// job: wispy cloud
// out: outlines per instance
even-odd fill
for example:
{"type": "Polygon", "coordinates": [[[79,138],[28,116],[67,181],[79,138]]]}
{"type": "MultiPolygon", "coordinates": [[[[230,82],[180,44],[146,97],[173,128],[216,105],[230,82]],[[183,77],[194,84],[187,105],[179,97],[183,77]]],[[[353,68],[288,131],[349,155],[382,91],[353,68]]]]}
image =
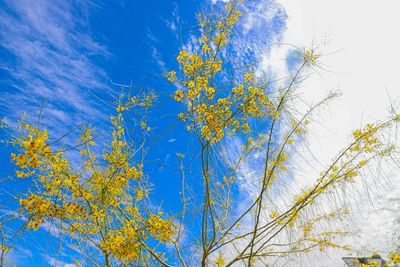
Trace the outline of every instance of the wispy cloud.
{"type": "MultiPolygon", "coordinates": [[[[312,130],[319,135],[314,139],[310,139],[309,147],[315,152],[317,157],[323,162],[328,162],[341,146],[347,142],[350,133],[364,123],[378,119],[385,119],[390,102],[389,97],[393,100],[400,98],[399,83],[396,75],[397,65],[400,58],[398,47],[400,43],[398,38],[392,32],[400,21],[394,10],[400,5],[397,1],[388,1],[381,5],[370,3],[366,4],[362,1],[337,1],[328,4],[311,1],[298,2],[283,0],[279,0],[288,12],[290,18],[288,22],[288,30],[283,41],[297,45],[307,45],[311,42],[321,42],[325,45],[324,50],[341,51],[320,59],[329,72],[323,72],[322,77],[317,75],[306,81],[306,88],[300,92],[308,101],[320,97],[329,89],[341,87],[343,94],[342,98],[330,108],[331,114],[323,116],[323,125],[316,125],[312,130]],[[364,7],[357,15],[356,21],[353,13],[358,10],[360,5],[364,7]],[[339,19],[336,15],[340,10],[344,10],[339,19]],[[367,65],[365,59],[365,55],[369,55],[367,65]],[[371,51],[381,51],[378,53],[371,53],[371,51]],[[324,40],[329,33],[328,41],[324,40]]],[[[344,229],[358,232],[350,241],[351,245],[364,256],[370,254],[374,251],[380,253],[384,256],[399,244],[394,244],[396,232],[399,228],[398,222],[399,216],[398,210],[400,203],[398,196],[400,192],[399,182],[400,176],[395,167],[388,164],[382,164],[382,172],[372,171],[375,179],[360,177],[352,190],[344,191],[343,195],[352,211],[352,222],[344,229]]],[[[337,261],[333,261],[332,266],[339,266],[340,257],[337,261]]]]}
{"type": "MultiPolygon", "coordinates": [[[[323,82],[319,75],[304,84],[307,88],[299,92],[307,103],[311,103],[323,98],[331,89],[340,87],[344,92],[343,100],[332,108],[332,116],[321,114],[324,125],[314,125],[310,132],[317,133],[310,137],[302,151],[313,151],[303,155],[305,159],[301,162],[290,161],[291,176],[284,183],[288,193],[275,195],[274,203],[283,203],[296,193],[296,189],[311,183],[323,167],[322,163],[328,164],[341,147],[345,145],[352,130],[360,126],[360,119],[363,114],[370,119],[381,118],[386,114],[387,101],[386,97],[388,92],[394,99],[400,96],[397,89],[399,85],[394,72],[399,53],[396,47],[398,40],[390,35],[392,25],[396,25],[396,15],[389,16],[377,26],[376,21],[368,19],[374,16],[372,3],[362,13],[362,20],[354,22],[353,10],[362,3],[357,1],[349,8],[346,1],[335,2],[327,6],[323,3],[316,4],[312,1],[297,2],[282,0],[275,1],[259,0],[246,4],[243,10],[244,16],[239,24],[240,30],[234,34],[233,44],[238,48],[233,51],[241,58],[238,62],[254,61],[259,63],[255,66],[258,74],[265,74],[275,79],[289,75],[293,64],[297,59],[291,58],[293,50],[291,45],[306,46],[315,44],[316,31],[322,37],[316,42],[326,45],[326,33],[336,34],[335,45],[329,47],[334,52],[344,47],[352,50],[339,56],[341,62],[329,60],[330,68],[334,66],[346,71],[346,76],[329,73],[323,73],[323,82]],[[371,61],[379,64],[366,65],[362,58],[374,50],[383,52],[387,57],[379,53],[373,55],[371,61]],[[334,10],[339,11],[346,6],[347,13],[338,24],[334,10]],[[381,38],[372,38],[366,28],[380,28],[377,32],[381,38]],[[391,40],[389,49],[382,48],[381,40],[391,40]],[[381,93],[387,84],[392,86],[385,93],[381,93]],[[338,32],[331,32],[332,28],[337,28],[338,32]],[[355,31],[363,34],[354,36],[355,31]]],[[[380,167],[390,172],[360,177],[353,187],[344,190],[336,195],[335,203],[351,209],[352,213],[347,223],[335,221],[334,227],[339,227],[343,230],[355,232],[353,236],[342,240],[367,256],[375,251],[384,254],[394,248],[393,241],[399,238],[395,233],[399,228],[399,220],[398,209],[400,204],[399,197],[399,175],[394,172],[393,166],[385,165],[380,167]]],[[[254,154],[248,161],[242,163],[238,170],[241,203],[245,207],[237,206],[238,212],[246,208],[251,201],[259,182],[255,170],[260,169],[254,154]]],[[[332,250],[325,254],[309,254],[315,266],[343,266],[340,256],[345,256],[347,252],[332,250]]],[[[240,154],[241,139],[230,140],[230,155],[240,154]]],[[[327,210],[335,208],[328,196],[320,201],[320,209],[327,210]]],[[[390,1],[381,9],[392,10],[397,2],[390,1]]],[[[291,265],[302,266],[302,259],[296,259],[291,265]]],[[[223,4],[224,1],[213,0],[213,4],[223,4]]],[[[308,267],[310,258],[305,258],[306,262],[308,267]]],[[[328,58],[321,58],[323,64],[328,58]]],[[[338,58],[336,54],[330,57],[338,58]]]]}
{"type": "Polygon", "coordinates": [[[77,267],[77,265],[73,263],[68,263],[51,256],[43,254],[43,256],[49,265],[53,267],[77,267]]]}
{"type": "Polygon", "coordinates": [[[162,72],[166,72],[167,71],[166,64],[161,53],[157,47],[159,47],[160,44],[158,39],[148,27],[147,29],[147,36],[151,50],[151,57],[154,62],[159,67],[162,72]]]}
{"type": "MultiPolygon", "coordinates": [[[[233,58],[228,56],[224,59],[229,61],[239,69],[246,68],[251,68],[255,70],[257,76],[265,76],[269,80],[275,80],[287,75],[287,68],[285,60],[287,49],[284,50],[280,49],[286,28],[287,15],[285,10],[279,2],[274,0],[260,0],[258,1],[245,1],[240,7],[242,16],[238,23],[234,33],[230,41],[232,45],[229,52],[235,55],[233,58]]],[[[216,8],[220,8],[225,5],[228,1],[222,0],[216,0],[212,2],[216,8]]]]}
{"type": "MultiPolygon", "coordinates": [[[[6,0],[1,2],[0,17],[0,72],[2,77],[0,81],[0,116],[6,116],[12,121],[19,117],[22,113],[26,113],[34,119],[38,116],[43,100],[47,100],[42,115],[42,124],[55,131],[57,137],[80,124],[100,120],[104,117],[99,102],[93,98],[93,94],[104,94],[108,89],[108,83],[107,72],[97,63],[111,55],[107,48],[93,38],[88,23],[88,1],[63,1],[41,0],[34,1],[24,0],[18,1],[6,0]]],[[[76,264],[61,261],[44,254],[45,260],[52,266],[72,267],[76,264]]],[[[57,227],[49,223],[46,223],[40,228],[59,239],[60,235],[57,227]]],[[[17,252],[26,253],[19,248],[17,252]]]]}
{"type": "Polygon", "coordinates": [[[109,55],[108,49],[95,41],[91,36],[85,15],[87,11],[84,5],[80,5],[74,1],[54,1],[46,0],[30,1],[26,0],[16,1],[6,0],[0,14],[0,38],[3,51],[1,56],[5,58],[0,65],[0,69],[6,73],[0,89],[3,93],[0,103],[5,116],[14,117],[23,111],[33,114],[38,114],[43,99],[48,100],[44,111],[47,115],[48,123],[54,123],[60,126],[71,124],[76,124],[88,118],[92,118],[100,114],[90,96],[90,91],[105,90],[106,72],[96,65],[96,58],[109,55]]]}
{"type": "MultiPolygon", "coordinates": [[[[324,124],[312,126],[311,132],[316,134],[311,136],[302,151],[313,151],[305,154],[303,162],[290,162],[291,176],[286,185],[291,196],[296,193],[295,189],[311,183],[323,168],[322,164],[328,164],[341,147],[345,146],[352,131],[359,127],[362,116],[371,120],[387,115],[386,108],[388,106],[387,93],[394,99],[400,96],[397,89],[399,85],[395,71],[399,56],[397,39],[393,37],[391,29],[399,21],[395,15],[388,16],[377,25],[376,20],[370,20],[374,15],[374,5],[368,5],[360,15],[360,20],[354,21],[354,12],[362,1],[356,1],[349,7],[346,1],[332,3],[327,6],[323,3],[316,4],[312,1],[297,2],[281,0],[274,6],[272,1],[261,0],[253,2],[245,7],[245,15],[240,26],[242,31],[236,34],[233,43],[239,47],[235,52],[247,59],[260,61],[257,67],[258,72],[279,78],[288,75],[291,67],[288,60],[293,48],[286,43],[300,46],[315,45],[315,33],[320,32],[322,45],[326,45],[325,38],[332,28],[339,29],[331,34],[336,34],[335,46],[330,46],[331,51],[336,51],[344,47],[349,51],[330,56],[335,61],[325,57],[321,59],[324,64],[327,59],[330,67],[335,66],[335,70],[345,70],[348,74],[326,73],[322,74],[324,79],[317,75],[303,84],[306,88],[299,91],[306,102],[311,103],[324,97],[330,89],[340,87],[344,92],[342,100],[333,107],[331,116],[322,113],[320,119],[324,124]],[[371,64],[365,64],[364,57],[371,51],[383,51],[372,56],[371,64]],[[344,8],[348,11],[338,24],[335,10],[339,11],[344,8]],[[379,38],[372,38],[370,32],[365,29],[376,28],[379,38]],[[390,49],[383,48],[381,40],[390,40],[390,49]],[[267,41],[259,41],[262,36],[267,41]],[[282,18],[283,24],[276,19],[282,18]],[[360,32],[356,37],[353,32],[360,32]]],[[[335,198],[335,203],[351,209],[352,213],[349,223],[337,222],[335,226],[347,231],[354,231],[354,235],[350,238],[342,240],[368,256],[374,251],[383,255],[395,247],[391,244],[398,236],[394,237],[399,227],[398,208],[400,204],[398,196],[400,191],[398,186],[400,177],[391,165],[381,165],[382,169],[389,171],[370,174],[360,178],[353,186],[338,193],[335,198]]],[[[246,204],[257,184],[257,176],[254,172],[257,167],[257,161],[253,158],[238,169],[241,182],[241,196],[246,204]]],[[[343,266],[340,256],[345,256],[346,252],[333,250],[326,254],[309,254],[315,266],[343,266]]],[[[331,199],[327,198],[321,201],[321,209],[326,210],[333,208],[331,199]]],[[[231,154],[235,154],[241,145],[240,140],[235,140],[231,144],[231,154]]],[[[381,9],[393,11],[397,2],[389,1],[381,9]]],[[[288,198],[288,193],[273,199],[278,203],[284,203],[288,198]]],[[[302,262],[299,258],[290,266],[302,266],[302,262]]],[[[224,1],[212,1],[218,4],[224,1]]]]}
{"type": "Polygon", "coordinates": [[[179,40],[179,33],[180,35],[179,28],[181,23],[181,19],[179,13],[179,6],[175,1],[173,4],[172,17],[169,19],[165,20],[166,25],[175,36],[176,40],[179,40]]]}

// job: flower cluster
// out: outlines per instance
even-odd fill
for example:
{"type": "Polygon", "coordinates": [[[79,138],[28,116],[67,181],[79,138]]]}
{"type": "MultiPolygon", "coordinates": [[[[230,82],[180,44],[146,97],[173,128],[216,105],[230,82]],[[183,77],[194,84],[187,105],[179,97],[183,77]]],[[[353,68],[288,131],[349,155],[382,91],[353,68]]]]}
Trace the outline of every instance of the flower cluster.
{"type": "Polygon", "coordinates": [[[259,86],[252,71],[243,74],[242,80],[232,84],[231,89],[226,90],[226,85],[217,84],[216,76],[223,71],[223,61],[221,57],[221,49],[228,45],[228,40],[234,26],[240,16],[240,12],[234,4],[227,4],[226,9],[226,16],[217,20],[215,24],[200,18],[200,23],[202,30],[198,52],[189,52],[183,49],[176,58],[182,70],[182,76],[178,78],[176,70],[169,72],[167,78],[171,83],[180,84],[180,88],[175,91],[174,98],[177,102],[185,102],[187,106],[187,111],[178,115],[181,120],[188,122],[187,129],[196,131],[208,142],[212,144],[218,142],[225,136],[234,134],[238,132],[248,133],[250,129],[250,119],[275,115],[274,102],[269,99],[265,86],[259,86]]]}
{"type": "Polygon", "coordinates": [[[103,250],[108,251],[121,262],[128,263],[134,261],[138,259],[141,252],[140,235],[137,227],[134,221],[130,221],[120,228],[113,230],[108,235],[106,239],[102,241],[100,245],[103,250]]]}
{"type": "Polygon", "coordinates": [[[319,57],[315,52],[315,51],[311,49],[307,49],[304,54],[304,59],[303,57],[304,62],[309,63],[314,66],[318,63],[318,59],[319,57]]]}
{"type": "Polygon", "coordinates": [[[400,264],[400,254],[396,252],[391,252],[389,255],[389,259],[390,263],[395,265],[400,264]]]}
{"type": "Polygon", "coordinates": [[[160,211],[157,215],[153,215],[149,217],[147,221],[149,234],[155,238],[157,240],[163,242],[168,242],[172,237],[175,233],[175,231],[174,226],[170,220],[163,219],[162,216],[161,218],[162,214],[160,211]]]}
{"type": "MultiPolygon", "coordinates": [[[[31,178],[36,188],[20,199],[20,211],[27,219],[27,227],[36,230],[43,224],[49,221],[60,222],[60,230],[76,238],[90,243],[100,249],[100,253],[121,263],[126,264],[146,258],[144,248],[140,240],[152,239],[165,243],[171,241],[175,232],[173,223],[169,218],[162,218],[160,213],[152,214],[151,210],[144,203],[143,199],[148,197],[142,161],[136,160],[133,156],[137,151],[127,137],[124,117],[125,113],[134,108],[147,109],[155,97],[146,95],[142,97],[133,97],[124,103],[120,102],[116,108],[116,115],[110,116],[110,122],[112,129],[111,140],[104,148],[100,156],[95,147],[94,131],[90,128],[84,129],[75,148],[80,148],[79,154],[82,158],[82,164],[71,163],[67,158],[68,147],[56,147],[58,140],[50,142],[47,131],[21,120],[18,129],[19,136],[15,137],[11,143],[19,149],[20,153],[11,155],[11,159],[18,167],[16,175],[22,178],[31,178]]],[[[142,116],[139,130],[147,135],[150,129],[142,116]]],[[[151,248],[151,254],[155,253],[151,248]]]]}

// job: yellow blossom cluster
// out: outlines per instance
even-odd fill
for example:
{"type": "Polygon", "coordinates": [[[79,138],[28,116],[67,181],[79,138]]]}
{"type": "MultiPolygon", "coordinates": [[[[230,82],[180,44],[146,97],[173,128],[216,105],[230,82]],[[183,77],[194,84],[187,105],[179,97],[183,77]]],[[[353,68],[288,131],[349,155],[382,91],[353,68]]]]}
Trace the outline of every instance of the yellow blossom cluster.
{"type": "Polygon", "coordinates": [[[134,221],[130,221],[118,229],[112,230],[108,235],[106,239],[102,241],[100,245],[103,250],[108,251],[121,262],[128,263],[137,260],[139,257],[141,252],[140,235],[136,225],[134,221]]]}
{"type": "MultiPolygon", "coordinates": [[[[270,219],[276,219],[278,224],[287,224],[291,227],[301,217],[301,213],[303,208],[314,204],[316,197],[341,184],[345,184],[349,181],[353,181],[355,177],[359,176],[361,171],[374,157],[378,156],[382,157],[386,155],[387,148],[384,147],[379,139],[379,130],[383,129],[387,124],[374,125],[376,124],[368,124],[363,129],[355,130],[353,134],[353,139],[349,147],[340,154],[334,162],[325,172],[322,172],[320,177],[315,184],[298,195],[294,197],[293,208],[282,216],[278,218],[278,214],[274,212],[270,219]]],[[[313,227],[310,221],[302,226],[304,231],[304,237],[308,236],[313,227]]],[[[324,219],[331,219],[328,217],[324,219]]]]}
{"type": "Polygon", "coordinates": [[[49,218],[58,215],[61,211],[59,207],[54,205],[49,199],[45,199],[44,197],[32,194],[28,198],[19,200],[21,207],[24,207],[30,216],[30,219],[27,224],[27,227],[36,230],[40,227],[39,226],[45,222],[45,218],[49,218]]]}
{"type": "Polygon", "coordinates": [[[24,129],[30,133],[28,135],[19,141],[19,145],[24,149],[24,153],[19,154],[17,155],[13,153],[11,154],[11,158],[20,169],[27,170],[27,172],[17,171],[17,177],[26,177],[30,176],[35,173],[32,169],[38,168],[42,165],[42,160],[51,157],[52,155],[50,148],[46,143],[48,136],[47,131],[40,131],[26,123],[21,123],[20,128],[21,130],[24,129]]]}
{"type": "Polygon", "coordinates": [[[310,64],[315,66],[317,63],[319,57],[315,52],[315,51],[311,49],[307,49],[304,54],[304,62],[309,63],[310,63],[310,64]]]}
{"type": "Polygon", "coordinates": [[[354,151],[357,152],[362,151],[367,153],[371,153],[375,151],[380,146],[376,133],[383,127],[372,124],[367,124],[365,128],[356,130],[353,133],[353,138],[355,143],[350,149],[350,151],[354,151]]]}
{"type": "Polygon", "coordinates": [[[175,233],[175,229],[174,226],[170,220],[163,219],[162,216],[161,218],[162,214],[161,212],[156,215],[153,215],[149,217],[147,221],[149,234],[157,240],[163,242],[168,242],[172,237],[175,233]]]}
{"type": "MultiPolygon", "coordinates": [[[[38,230],[40,226],[50,220],[61,223],[60,229],[75,238],[79,238],[99,248],[99,252],[125,265],[144,257],[144,248],[139,240],[153,239],[162,242],[170,242],[175,232],[173,223],[169,218],[162,218],[162,213],[152,214],[142,200],[148,196],[143,171],[143,164],[132,156],[137,152],[127,138],[124,114],[134,108],[148,109],[155,97],[146,95],[142,97],[133,97],[125,102],[119,102],[116,108],[116,115],[110,116],[110,122],[112,129],[111,140],[102,150],[100,157],[95,149],[93,130],[89,128],[83,130],[74,148],[79,148],[79,153],[82,158],[82,164],[71,163],[67,158],[67,153],[69,149],[64,146],[57,146],[57,141],[49,141],[47,131],[29,124],[25,120],[21,120],[18,127],[18,134],[11,142],[21,153],[11,155],[11,159],[17,166],[17,177],[32,178],[36,191],[32,190],[20,199],[20,211],[27,219],[26,223],[28,228],[38,230]]],[[[141,116],[138,130],[148,133],[147,122],[141,116]]]]}
{"type": "Polygon", "coordinates": [[[226,265],[226,259],[223,254],[219,254],[215,260],[215,266],[218,267],[222,267],[226,265]]]}
{"type": "Polygon", "coordinates": [[[360,263],[360,265],[358,266],[363,267],[381,267],[381,264],[374,260],[370,261],[372,262],[366,263],[360,263]]]}
{"type": "Polygon", "coordinates": [[[390,263],[396,265],[396,264],[400,264],[400,254],[396,252],[391,252],[389,255],[389,259],[390,263]]]}
{"type": "Polygon", "coordinates": [[[221,49],[227,45],[229,36],[240,15],[236,3],[226,4],[226,16],[217,20],[215,24],[205,21],[199,21],[203,29],[198,52],[189,52],[183,49],[177,57],[182,71],[182,76],[178,78],[176,71],[168,72],[167,79],[171,82],[180,84],[180,88],[175,91],[174,98],[177,102],[185,102],[187,106],[187,111],[178,115],[181,120],[188,121],[187,129],[196,131],[208,142],[212,144],[221,140],[224,136],[232,135],[237,132],[248,133],[251,129],[251,118],[261,118],[267,116],[273,116],[276,112],[274,108],[274,102],[269,99],[265,86],[257,85],[253,70],[243,74],[243,79],[227,90],[226,85],[222,86],[216,83],[216,77],[223,69],[223,62],[221,58],[221,49]]]}
{"type": "Polygon", "coordinates": [[[4,245],[1,245],[0,250],[5,253],[6,253],[12,250],[12,248],[10,248],[4,245]]]}

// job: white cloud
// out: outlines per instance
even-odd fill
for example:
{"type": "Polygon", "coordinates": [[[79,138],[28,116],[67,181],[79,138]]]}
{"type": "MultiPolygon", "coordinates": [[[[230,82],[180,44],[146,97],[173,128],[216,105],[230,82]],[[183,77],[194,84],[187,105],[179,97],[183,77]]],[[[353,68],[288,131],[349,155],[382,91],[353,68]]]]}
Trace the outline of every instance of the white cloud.
{"type": "Polygon", "coordinates": [[[93,62],[94,57],[110,55],[107,49],[97,42],[91,37],[85,17],[86,11],[84,5],[75,5],[71,2],[42,0],[34,1],[23,0],[21,1],[5,1],[5,7],[0,13],[1,28],[0,33],[1,47],[7,51],[4,55],[9,57],[0,64],[0,69],[4,70],[6,74],[2,81],[7,83],[7,90],[3,95],[0,101],[0,105],[7,116],[15,118],[22,112],[26,112],[31,115],[38,114],[43,99],[48,100],[43,113],[44,123],[62,127],[74,125],[100,115],[89,91],[106,90],[106,73],[93,62]]]}
{"type": "Polygon", "coordinates": [[[181,24],[181,20],[179,12],[179,5],[175,2],[173,2],[173,8],[171,18],[167,20],[165,20],[166,25],[175,37],[178,42],[179,38],[180,33],[179,28],[181,24]]]}
{"type": "MultiPolygon", "coordinates": [[[[330,114],[321,117],[322,125],[315,125],[312,129],[316,138],[310,139],[308,145],[320,162],[327,164],[347,141],[350,132],[369,121],[384,118],[388,114],[389,96],[393,100],[400,98],[398,75],[398,64],[400,60],[400,39],[396,32],[396,28],[400,23],[400,18],[395,11],[400,9],[400,2],[394,0],[382,1],[327,1],[305,0],[299,1],[279,0],[289,15],[287,30],[283,41],[298,46],[322,44],[322,51],[328,53],[333,50],[338,52],[320,59],[327,71],[320,71],[321,76],[315,75],[304,83],[301,90],[302,96],[309,101],[322,98],[329,90],[340,88],[343,93],[342,98],[330,107],[330,114]]],[[[395,234],[395,221],[399,213],[400,177],[391,166],[385,165],[387,173],[372,181],[359,181],[356,185],[352,197],[348,191],[345,196],[350,199],[346,202],[353,207],[352,223],[349,229],[361,231],[350,242],[355,248],[364,250],[367,255],[374,250],[384,254],[393,248],[392,239],[395,234]],[[377,186],[377,181],[382,183],[377,186]]],[[[332,254],[329,266],[343,266],[338,254],[332,254]]],[[[277,48],[282,58],[287,50],[284,45],[277,48]]],[[[311,168],[308,173],[316,173],[311,168]]]]}
{"type": "Polygon", "coordinates": [[[222,2],[226,2],[225,3],[229,1],[230,0],[211,0],[212,5],[213,4],[215,4],[219,1],[222,2]]]}
{"type": "MultiPolygon", "coordinates": [[[[294,185],[308,184],[313,181],[307,177],[318,177],[318,173],[326,166],[347,143],[349,136],[353,130],[372,120],[383,119],[388,115],[389,97],[393,100],[400,99],[397,64],[400,60],[400,38],[395,34],[396,26],[400,24],[400,18],[395,14],[400,6],[399,1],[327,1],[305,0],[299,1],[277,0],[284,7],[288,15],[287,29],[282,39],[277,38],[266,46],[255,44],[251,48],[261,60],[257,73],[272,73],[279,78],[288,74],[287,57],[294,45],[301,47],[318,46],[325,55],[320,58],[324,70],[318,70],[320,75],[314,75],[302,84],[299,93],[308,103],[315,103],[327,95],[328,91],[340,89],[344,95],[329,108],[330,114],[322,113],[318,119],[322,124],[312,126],[306,149],[312,151],[303,162],[292,162],[294,185]]],[[[383,168],[386,172],[373,179],[359,179],[355,186],[339,194],[338,204],[352,208],[349,225],[341,225],[346,230],[353,230],[355,235],[347,240],[355,249],[364,251],[363,256],[369,256],[374,251],[384,254],[394,247],[392,242],[398,228],[397,222],[399,214],[400,177],[389,164],[383,164],[383,168]]],[[[247,12],[243,29],[254,30],[255,25],[273,23],[269,18],[274,9],[268,9],[269,1],[259,1],[247,12]],[[265,15],[259,15],[260,9],[265,15]]],[[[241,189],[244,200],[251,198],[255,189],[254,162],[247,162],[239,170],[243,182],[241,189]]],[[[342,258],[346,253],[337,250],[332,253],[324,254],[319,258],[315,254],[305,259],[314,261],[313,266],[343,266],[342,258]]],[[[236,154],[240,142],[236,140],[231,143],[230,154],[236,154]]],[[[238,34],[244,45],[249,40],[238,34]]],[[[301,266],[301,261],[294,261],[291,266],[301,266]]],[[[285,202],[285,196],[279,196],[278,203],[285,202]]],[[[258,27],[258,34],[262,28],[258,27]]],[[[240,44],[240,40],[233,40],[240,44]]]]}
{"type": "Polygon", "coordinates": [[[159,41],[157,38],[149,28],[147,28],[147,37],[149,41],[149,45],[151,46],[151,57],[153,61],[155,62],[162,72],[166,72],[167,70],[165,61],[164,61],[161,53],[157,47],[160,45],[159,41]]]}
{"type": "Polygon", "coordinates": [[[68,263],[51,256],[47,255],[44,254],[43,256],[49,265],[53,267],[77,267],[77,265],[73,263],[68,263]]]}

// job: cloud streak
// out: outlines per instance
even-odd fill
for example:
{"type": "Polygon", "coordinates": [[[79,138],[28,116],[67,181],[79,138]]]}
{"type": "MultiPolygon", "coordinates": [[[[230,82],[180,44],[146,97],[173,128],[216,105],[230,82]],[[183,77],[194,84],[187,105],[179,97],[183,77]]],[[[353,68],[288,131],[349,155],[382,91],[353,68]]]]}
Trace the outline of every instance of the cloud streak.
{"type": "MultiPolygon", "coordinates": [[[[399,2],[391,0],[379,5],[373,2],[366,4],[362,1],[336,1],[331,3],[308,0],[295,2],[284,0],[279,0],[289,14],[288,29],[283,40],[289,43],[305,45],[322,41],[324,51],[341,51],[321,59],[325,68],[333,71],[322,73],[322,77],[315,76],[305,82],[306,89],[301,92],[306,99],[310,101],[326,93],[330,88],[341,88],[343,95],[340,101],[330,108],[331,114],[323,116],[324,126],[316,126],[311,130],[318,134],[318,142],[310,139],[309,148],[316,152],[316,156],[323,162],[328,162],[341,145],[346,143],[349,134],[354,130],[367,122],[382,119],[387,113],[390,104],[389,97],[393,101],[400,98],[396,67],[400,58],[398,47],[400,43],[393,31],[400,21],[394,10],[398,9],[399,2]],[[362,4],[363,10],[358,9],[362,4]],[[340,13],[340,19],[336,16],[340,13]],[[358,12],[356,17],[354,12],[358,12]]],[[[398,208],[400,203],[398,197],[400,190],[399,184],[400,178],[396,168],[388,164],[383,164],[382,168],[386,172],[375,173],[375,179],[367,179],[360,177],[353,190],[344,192],[343,197],[347,198],[347,205],[352,208],[352,223],[345,229],[359,232],[350,241],[354,248],[361,251],[364,256],[370,254],[374,251],[383,255],[396,247],[393,243],[398,225],[398,208]]],[[[330,266],[341,266],[340,258],[336,256],[330,266]]]]}
{"type": "MultiPolygon", "coordinates": [[[[239,26],[243,30],[236,34],[233,43],[239,47],[236,52],[248,59],[257,59],[260,63],[257,67],[257,73],[270,75],[277,79],[289,74],[291,67],[288,60],[293,48],[286,43],[302,46],[316,45],[334,52],[346,47],[346,51],[320,59],[326,68],[347,72],[345,73],[322,73],[323,79],[318,75],[306,81],[299,92],[307,103],[312,103],[322,98],[332,89],[341,88],[344,94],[340,102],[331,107],[332,115],[321,114],[320,120],[325,124],[312,126],[310,133],[314,133],[309,139],[305,150],[311,150],[314,154],[308,153],[304,162],[290,162],[293,172],[286,188],[295,188],[313,181],[308,177],[317,177],[324,164],[328,164],[341,147],[345,145],[351,132],[362,125],[361,121],[373,121],[387,114],[388,94],[394,99],[399,98],[397,76],[395,72],[397,63],[400,58],[398,51],[399,40],[393,37],[392,26],[399,24],[398,17],[393,12],[399,4],[395,1],[389,1],[379,7],[379,14],[389,13],[383,20],[374,17],[377,13],[375,4],[367,4],[355,20],[354,13],[364,3],[356,0],[349,6],[347,1],[332,2],[328,5],[324,2],[279,0],[275,7],[268,0],[260,0],[246,6],[244,20],[239,26]],[[288,18],[286,27],[273,18],[288,18]],[[331,34],[330,40],[334,40],[334,46],[326,42],[326,34],[331,34]],[[263,43],[259,41],[261,36],[268,36],[263,43]],[[336,15],[340,13],[344,15],[339,19],[336,15]],[[367,54],[369,63],[365,64],[367,54]]],[[[348,188],[336,196],[338,203],[352,210],[349,224],[338,224],[342,229],[355,232],[354,236],[346,240],[357,250],[363,251],[363,256],[369,256],[374,250],[384,255],[394,248],[392,241],[399,237],[394,235],[399,228],[398,221],[399,196],[400,189],[398,185],[400,177],[393,166],[383,165],[381,169],[388,170],[388,173],[368,174],[358,180],[354,187],[348,188]]],[[[241,192],[244,201],[251,196],[257,182],[254,177],[255,161],[244,163],[240,170],[241,192]]],[[[336,250],[320,257],[316,253],[304,260],[313,260],[315,266],[343,266],[342,257],[348,253],[336,250]]],[[[231,147],[230,153],[234,154],[241,142],[237,139],[231,147]]],[[[325,209],[329,209],[329,199],[325,197],[320,205],[325,209]]],[[[279,203],[284,202],[286,197],[282,195],[275,200],[279,203]]],[[[294,261],[293,266],[301,266],[301,260],[294,261]]],[[[225,2],[215,0],[214,3],[225,2]]]]}
{"type": "Polygon", "coordinates": [[[60,260],[54,257],[52,257],[48,255],[43,254],[43,256],[49,265],[53,267],[77,267],[77,265],[73,263],[68,263],[60,260]]]}
{"type": "Polygon", "coordinates": [[[4,1],[5,6],[0,13],[0,38],[3,51],[2,56],[6,58],[0,66],[0,70],[7,74],[0,89],[3,93],[0,103],[5,116],[15,117],[22,111],[38,115],[42,101],[46,98],[47,104],[44,112],[48,114],[47,119],[49,124],[55,123],[61,125],[75,124],[100,114],[90,96],[90,91],[106,90],[104,81],[107,77],[105,71],[96,65],[96,59],[109,55],[108,49],[95,41],[91,36],[85,15],[87,11],[83,5],[79,5],[74,1],[55,1],[43,0],[33,1],[24,0],[20,1],[4,1]]]}

